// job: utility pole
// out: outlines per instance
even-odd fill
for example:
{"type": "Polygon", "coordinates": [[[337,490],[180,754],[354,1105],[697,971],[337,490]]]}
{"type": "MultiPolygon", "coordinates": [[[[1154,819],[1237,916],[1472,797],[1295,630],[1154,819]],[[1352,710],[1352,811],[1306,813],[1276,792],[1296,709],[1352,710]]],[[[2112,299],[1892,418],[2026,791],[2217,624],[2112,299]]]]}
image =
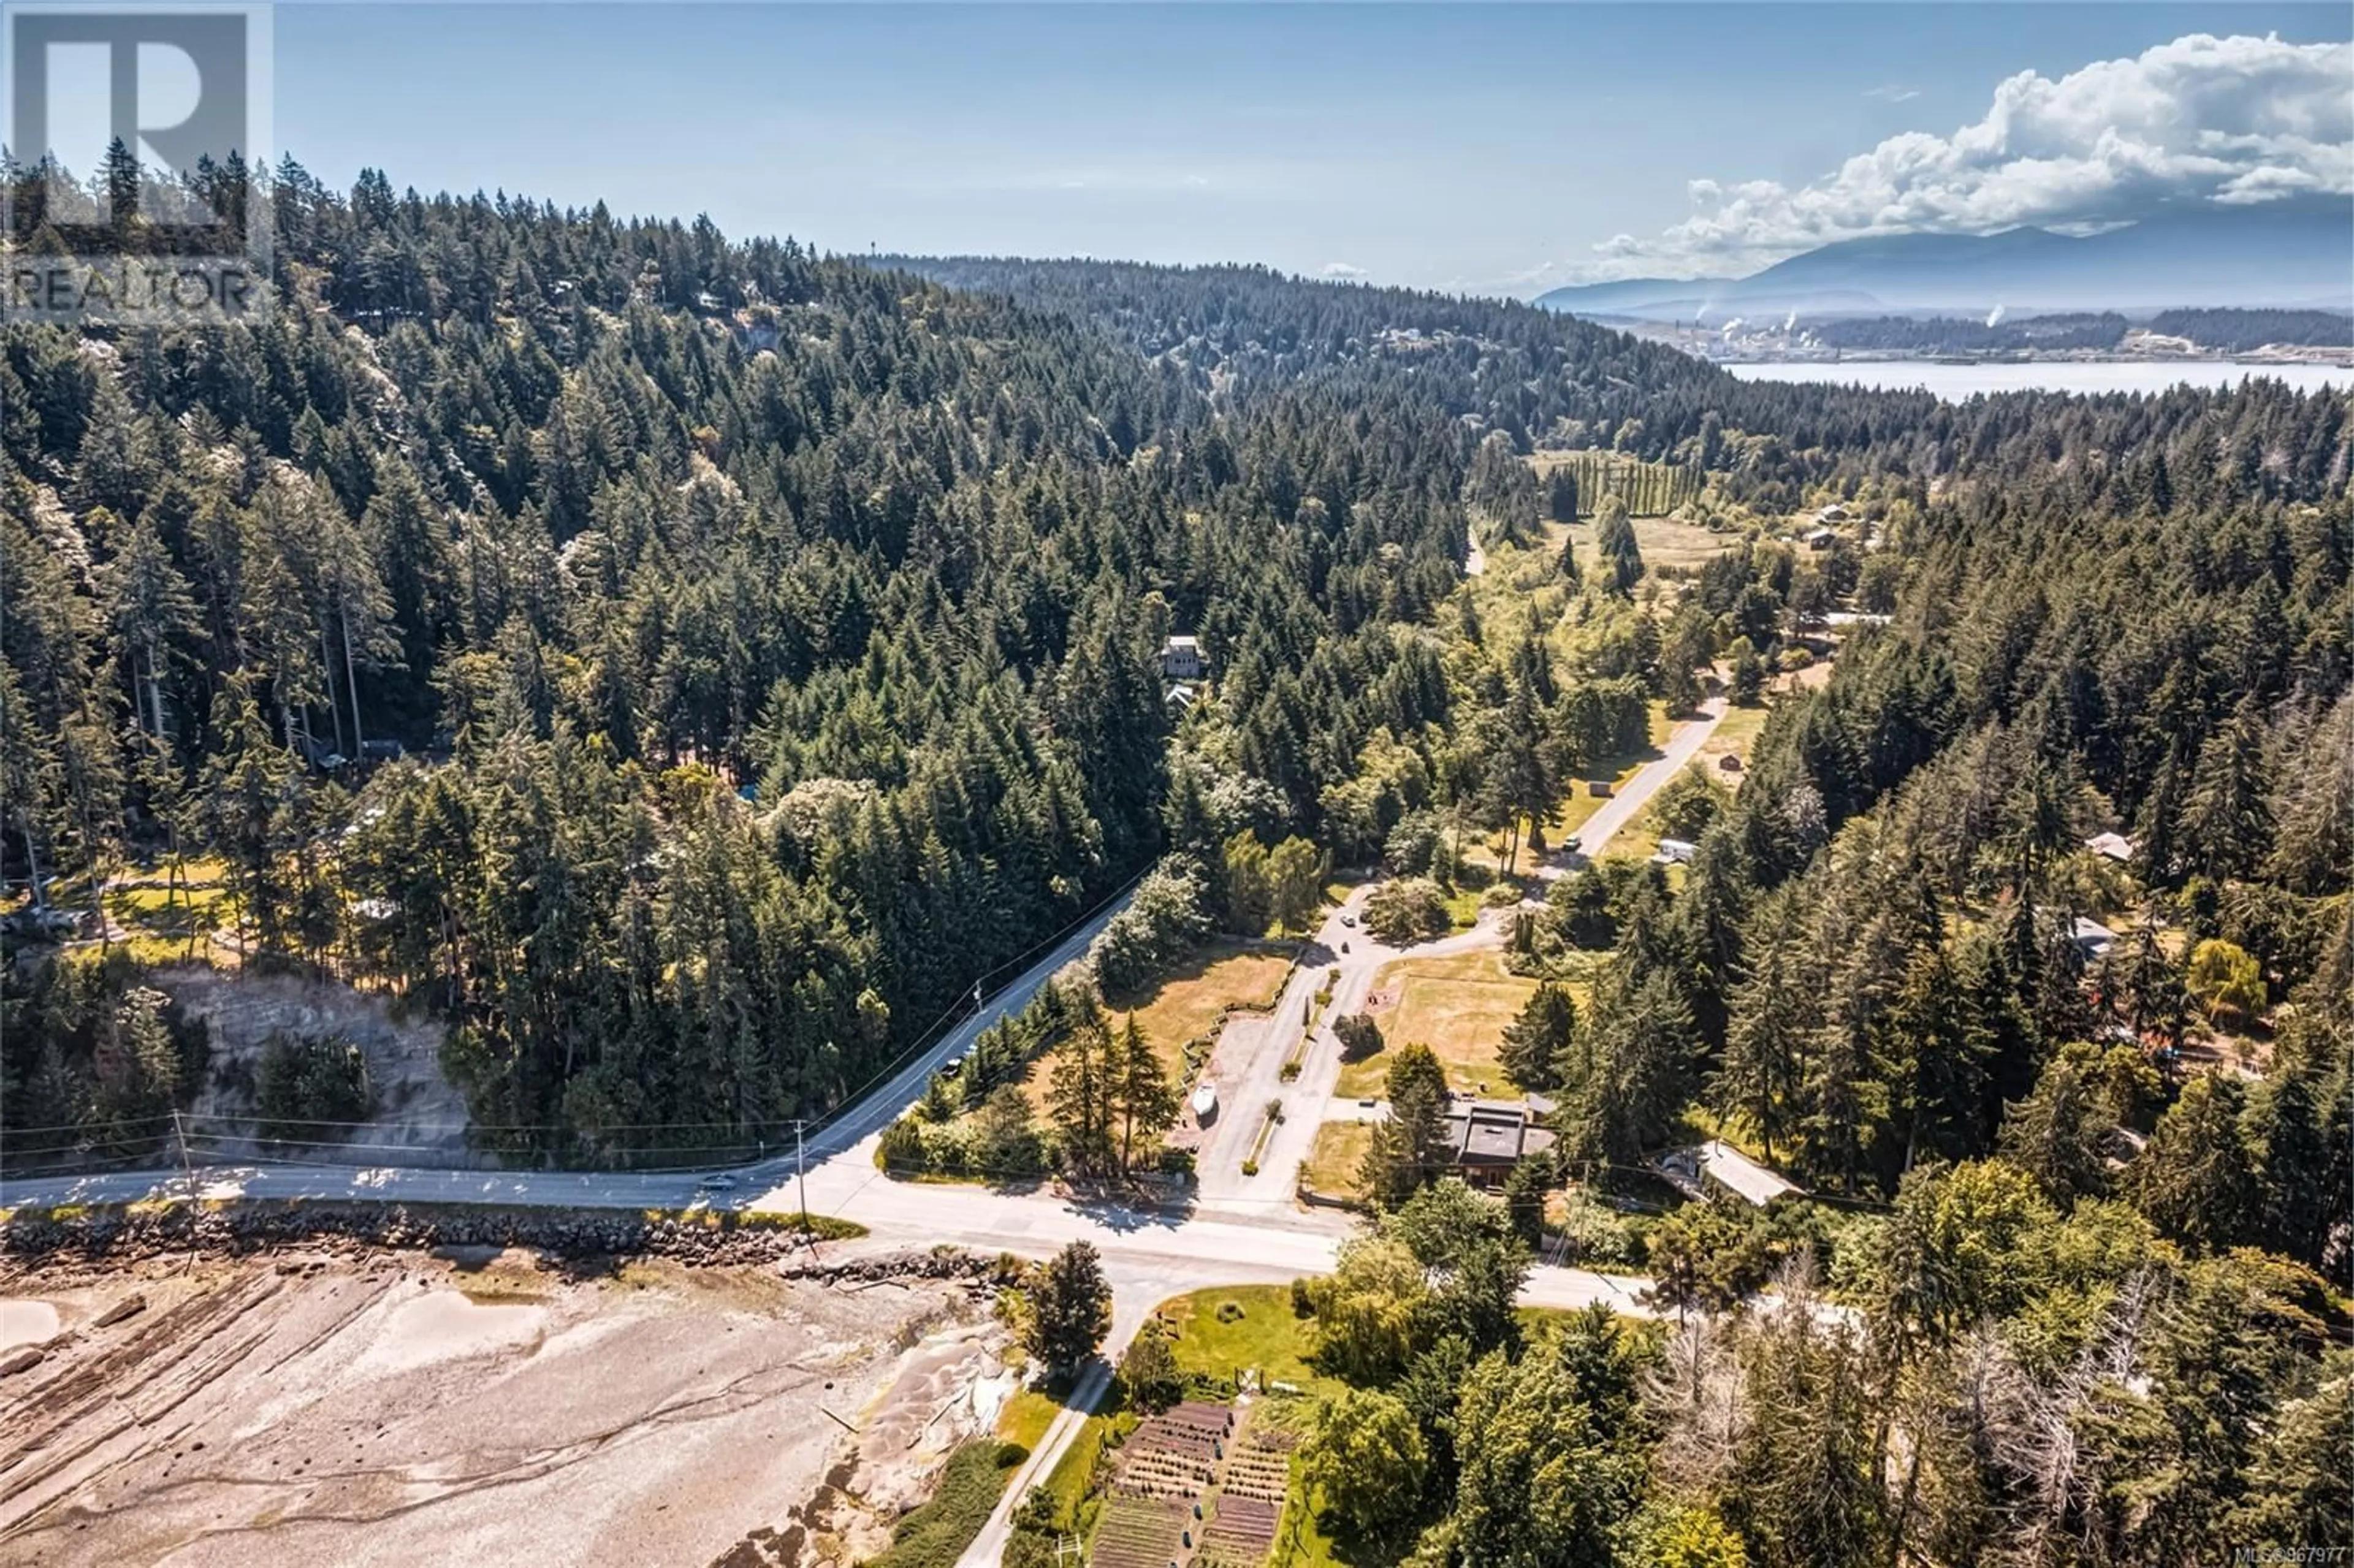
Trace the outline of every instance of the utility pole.
{"type": "MultiPolygon", "coordinates": [[[[197,1192],[195,1185],[183,1115],[177,1107],[174,1107],[171,1114],[183,1179],[184,1192],[193,1221],[197,1192]]],[[[190,1250],[182,1269],[183,1275],[192,1271],[196,1255],[193,1223],[190,1231],[190,1250]]]]}
{"type": "Polygon", "coordinates": [[[188,1197],[193,1201],[196,1192],[186,1129],[182,1112],[175,1107],[171,1112],[176,1147],[185,1189],[188,1197]]]}
{"type": "Polygon", "coordinates": [[[794,1124],[796,1139],[796,1176],[800,1207],[805,1225],[809,1217],[805,1182],[805,1146],[803,1133],[805,1123],[797,1118],[794,1124]]]}

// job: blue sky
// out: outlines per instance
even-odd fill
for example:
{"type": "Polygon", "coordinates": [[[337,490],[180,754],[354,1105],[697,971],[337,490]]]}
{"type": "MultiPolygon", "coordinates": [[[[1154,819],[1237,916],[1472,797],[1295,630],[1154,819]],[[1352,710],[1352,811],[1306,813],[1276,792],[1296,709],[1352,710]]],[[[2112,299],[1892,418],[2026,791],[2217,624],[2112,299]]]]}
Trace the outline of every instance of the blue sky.
{"type": "Polygon", "coordinates": [[[2179,194],[2260,199],[2277,183],[2337,189],[2348,154],[2339,57],[2298,47],[2346,43],[2344,5],[283,5],[276,11],[276,142],[334,185],[379,165],[399,187],[496,189],[681,217],[705,211],[731,233],[788,233],[828,249],[1115,256],[1168,261],[1246,260],[1394,282],[1505,293],[1614,272],[1737,270],[1863,226],[1981,228],[2025,219],[2131,217],[2133,205],[2179,194]],[[1997,152],[1957,131],[1987,122],[2000,82],[2037,72],[2031,136],[2013,107],[1997,152]],[[2139,115],[2140,152],[2094,168],[2052,147],[2139,115]],[[2222,58],[2168,47],[2202,32],[2279,42],[2222,58]],[[2218,172],[2203,153],[2218,134],[2257,148],[2254,167],[2218,172]],[[2124,65],[2072,79],[2094,61],[2124,65]],[[1716,182],[1696,207],[1692,180],[1716,182]]]}

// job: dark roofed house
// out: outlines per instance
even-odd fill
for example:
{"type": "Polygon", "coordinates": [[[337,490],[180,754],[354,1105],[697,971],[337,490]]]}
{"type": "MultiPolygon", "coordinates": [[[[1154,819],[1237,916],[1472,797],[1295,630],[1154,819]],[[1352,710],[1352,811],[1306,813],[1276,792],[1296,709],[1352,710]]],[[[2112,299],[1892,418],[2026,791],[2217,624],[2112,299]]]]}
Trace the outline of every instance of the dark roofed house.
{"type": "Polygon", "coordinates": [[[1555,1134],[1537,1122],[1553,1106],[1542,1097],[1509,1101],[1457,1097],[1451,1099],[1445,1118],[1455,1171],[1477,1186],[1499,1182],[1522,1160],[1551,1149],[1555,1134]]]}

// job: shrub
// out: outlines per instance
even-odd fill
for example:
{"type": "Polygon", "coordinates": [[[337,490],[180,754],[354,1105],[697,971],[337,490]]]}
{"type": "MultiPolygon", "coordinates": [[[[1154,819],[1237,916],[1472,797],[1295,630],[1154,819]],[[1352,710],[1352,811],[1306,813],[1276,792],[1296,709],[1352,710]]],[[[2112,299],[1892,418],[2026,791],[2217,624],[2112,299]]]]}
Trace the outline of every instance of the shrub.
{"type": "Polygon", "coordinates": [[[1436,883],[1421,876],[1385,883],[1367,898],[1363,925],[1377,939],[1390,946],[1407,946],[1445,933],[1452,925],[1442,893],[1436,883]]]}
{"type": "Polygon", "coordinates": [[[1315,1307],[1310,1281],[1304,1277],[1295,1277],[1290,1286],[1291,1304],[1295,1318],[1304,1319],[1314,1316],[1315,1307]]]}
{"type": "Polygon", "coordinates": [[[1344,1058],[1353,1060],[1373,1054],[1383,1049],[1384,1041],[1377,1023],[1369,1014],[1359,1012],[1334,1019],[1333,1031],[1341,1046],[1344,1058]]]}
{"type": "Polygon", "coordinates": [[[1639,1245],[1622,1217],[1582,1187],[1570,1191],[1558,1229],[1567,1244],[1570,1257],[1582,1265],[1623,1266],[1638,1262],[1639,1245]]]}
{"type": "Polygon", "coordinates": [[[1257,1160],[1253,1159],[1246,1159],[1242,1162],[1241,1172],[1246,1177],[1255,1177],[1258,1171],[1258,1165],[1257,1160]]]}
{"type": "Polygon", "coordinates": [[[1726,809],[1730,797],[1695,763],[1678,773],[1657,795],[1653,808],[1664,836],[1696,842],[1726,809]]]}
{"type": "Polygon", "coordinates": [[[2207,1007],[2211,1021],[2222,1013],[2232,1013],[2243,1020],[2253,1018],[2265,1006],[2267,993],[2260,961],[2235,944],[2218,938],[2200,941],[2194,950],[2185,977],[2186,989],[2207,1007]]]}
{"type": "Polygon", "coordinates": [[[893,1527],[891,1545],[871,1562],[872,1568],[950,1568],[978,1536],[994,1509],[1003,1484],[1007,1449],[1027,1456],[1019,1444],[1002,1444],[991,1438],[976,1438],[959,1447],[947,1460],[932,1499],[903,1515],[893,1527]]]}
{"type": "Polygon", "coordinates": [[[1244,1308],[1235,1300],[1226,1299],[1221,1301],[1214,1311],[1218,1322],[1229,1324],[1242,1320],[1246,1315],[1244,1308]]]}
{"type": "Polygon", "coordinates": [[[928,1169],[928,1150],[921,1128],[912,1118],[902,1117],[887,1126],[879,1140],[875,1159],[878,1167],[887,1172],[901,1174],[922,1174],[928,1169]]]}

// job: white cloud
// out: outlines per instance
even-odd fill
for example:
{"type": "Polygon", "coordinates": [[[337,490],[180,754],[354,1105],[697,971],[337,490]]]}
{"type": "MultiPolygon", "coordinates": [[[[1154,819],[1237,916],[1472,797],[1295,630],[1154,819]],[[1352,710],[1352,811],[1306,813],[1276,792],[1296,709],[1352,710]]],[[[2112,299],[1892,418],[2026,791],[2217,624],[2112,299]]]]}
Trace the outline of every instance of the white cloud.
{"type": "Polygon", "coordinates": [[[1322,279],[1335,281],[1352,281],[1363,279],[1368,275],[1365,269],[1345,261],[1337,260],[1325,263],[1318,271],[1317,276],[1322,279]]]}
{"type": "Polygon", "coordinates": [[[2288,44],[2275,36],[2218,37],[2199,34],[2154,47],[2135,58],[2096,62],[2055,80],[2027,70],[1999,84],[1986,116],[1943,137],[1915,131],[1891,137],[1813,183],[1794,188],[1775,181],[1691,181],[1695,215],[1650,239],[1622,234],[1596,248],[1587,276],[1739,273],[1838,239],[1906,232],[1991,232],[2025,224],[2092,228],[2144,217],[2162,202],[2204,201],[2244,205],[2310,194],[2354,195],[2354,43],[2288,44]]]}
{"type": "Polygon", "coordinates": [[[1892,103],[1900,103],[1911,101],[1920,96],[1920,89],[1894,84],[1888,84],[1863,90],[1862,96],[1867,99],[1882,101],[1892,103]]]}

